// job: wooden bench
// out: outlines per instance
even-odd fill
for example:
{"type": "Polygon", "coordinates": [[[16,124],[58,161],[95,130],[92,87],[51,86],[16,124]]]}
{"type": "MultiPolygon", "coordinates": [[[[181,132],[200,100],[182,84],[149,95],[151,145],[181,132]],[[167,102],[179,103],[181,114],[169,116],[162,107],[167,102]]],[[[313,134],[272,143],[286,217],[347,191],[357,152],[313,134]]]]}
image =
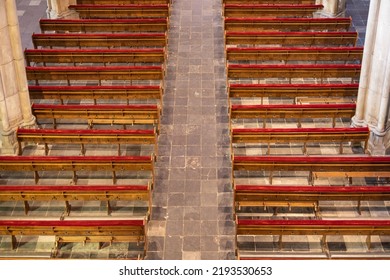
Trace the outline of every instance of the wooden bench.
{"type": "Polygon", "coordinates": [[[64,214],[69,216],[72,207],[69,201],[103,201],[107,203],[107,213],[109,216],[112,212],[112,207],[109,201],[141,201],[146,202],[148,210],[146,214],[148,217],[151,209],[151,194],[152,184],[148,185],[125,185],[117,186],[89,185],[67,186],[51,185],[39,186],[35,185],[19,186],[12,185],[0,186],[0,201],[24,201],[24,210],[26,215],[29,213],[30,209],[29,201],[65,201],[65,207],[64,214]]]}
{"type": "Polygon", "coordinates": [[[226,59],[229,61],[280,61],[286,63],[290,61],[311,61],[315,62],[322,61],[339,61],[347,63],[354,62],[361,63],[363,54],[363,47],[322,47],[295,47],[287,48],[283,47],[277,48],[268,47],[268,48],[262,47],[264,48],[226,48],[226,59]]]}
{"type": "Polygon", "coordinates": [[[81,154],[85,156],[86,150],[85,145],[92,144],[118,145],[118,156],[121,156],[121,145],[127,144],[146,145],[153,145],[154,147],[155,155],[157,155],[157,134],[155,130],[78,130],[74,129],[70,130],[30,129],[18,128],[16,133],[19,155],[21,155],[23,151],[23,144],[33,143],[38,144],[44,144],[45,151],[45,155],[48,155],[49,151],[49,145],[56,144],[75,144],[81,146],[81,154]]]}
{"type": "Polygon", "coordinates": [[[228,84],[228,93],[230,98],[261,98],[261,104],[263,104],[263,97],[276,98],[292,98],[295,104],[298,97],[326,97],[333,98],[338,97],[342,98],[347,97],[356,97],[358,92],[358,83],[353,84],[228,84]]]}
{"type": "Polygon", "coordinates": [[[290,17],[313,17],[313,13],[323,9],[324,5],[292,4],[276,4],[272,5],[266,4],[224,4],[223,11],[223,15],[226,17],[290,17]]]}
{"type": "Polygon", "coordinates": [[[42,63],[45,67],[47,63],[60,64],[72,64],[74,65],[82,63],[97,63],[106,65],[113,63],[127,64],[134,63],[146,63],[163,64],[166,60],[166,53],[164,48],[150,48],[144,49],[138,48],[136,49],[58,49],[29,49],[24,52],[27,66],[32,66],[32,64],[38,64],[42,63]]]}
{"type": "Polygon", "coordinates": [[[390,183],[390,171],[369,172],[353,171],[348,171],[346,172],[342,171],[324,172],[320,171],[322,172],[312,172],[312,184],[314,184],[314,181],[318,179],[339,178],[345,178],[347,181],[346,185],[352,185],[353,181],[353,178],[371,178],[376,179],[376,180],[378,184],[380,179],[387,179],[386,183],[390,183]]]}
{"type": "Polygon", "coordinates": [[[101,32],[109,33],[112,32],[167,32],[169,27],[167,18],[152,18],[148,19],[144,18],[136,19],[41,19],[39,23],[42,33],[51,32],[55,32],[59,33],[66,32],[84,32],[82,33],[101,32]]]}
{"type": "Polygon", "coordinates": [[[334,235],[355,235],[367,235],[366,243],[369,250],[371,247],[371,236],[375,235],[384,236],[390,235],[390,220],[255,220],[237,219],[236,224],[236,233],[237,237],[241,236],[256,235],[254,236],[265,235],[274,235],[279,236],[279,249],[282,249],[282,237],[288,235],[318,235],[322,236],[321,242],[323,252],[326,252],[329,256],[329,251],[326,240],[327,236],[334,235]]]}
{"type": "Polygon", "coordinates": [[[313,209],[317,217],[319,210],[319,201],[356,201],[359,215],[361,215],[361,201],[386,201],[390,200],[390,186],[379,187],[373,186],[314,186],[283,186],[243,185],[234,185],[234,197],[236,210],[240,210],[241,207],[262,207],[265,209],[269,207],[275,207],[275,215],[278,207],[287,207],[290,209],[293,207],[309,207],[313,209]]]}
{"type": "Polygon", "coordinates": [[[265,128],[267,119],[273,119],[277,118],[288,119],[290,118],[297,119],[297,127],[300,128],[302,119],[328,118],[332,118],[332,127],[334,128],[336,124],[336,118],[352,118],[355,113],[356,104],[316,104],[306,105],[308,104],[301,105],[295,104],[297,105],[230,105],[230,119],[263,119],[263,128],[265,128]]]}
{"type": "Polygon", "coordinates": [[[130,81],[135,80],[163,80],[165,70],[163,66],[85,66],[47,67],[27,66],[26,68],[27,80],[35,80],[35,84],[39,85],[41,81],[58,81],[62,80],[67,81],[67,85],[70,86],[71,80],[76,81],[84,80],[87,81],[97,81],[98,84],[101,85],[102,80],[126,80],[130,81]]]}
{"type": "Polygon", "coordinates": [[[156,126],[158,131],[160,120],[160,107],[157,105],[82,105],[60,105],[38,104],[32,104],[32,112],[39,122],[42,119],[51,119],[53,123],[53,127],[56,128],[57,124],[57,119],[65,119],[82,120],[87,122],[90,129],[96,124],[121,125],[152,125],[156,126]]]}
{"type": "Polygon", "coordinates": [[[69,33],[67,34],[33,34],[32,37],[34,48],[43,47],[43,48],[47,47],[51,48],[56,47],[81,48],[124,48],[143,47],[141,48],[150,47],[166,47],[167,43],[167,38],[166,33],[142,33],[114,34],[110,33],[102,34],[83,34],[69,33]]]}
{"type": "Polygon", "coordinates": [[[339,153],[343,154],[343,143],[347,142],[358,143],[364,142],[363,148],[366,150],[369,136],[369,131],[368,127],[356,128],[351,127],[349,128],[291,128],[293,129],[285,128],[249,128],[251,129],[243,128],[236,128],[231,131],[231,144],[247,143],[268,144],[267,153],[269,155],[271,143],[303,143],[303,153],[307,154],[307,143],[339,143],[339,153]]]}
{"type": "Polygon", "coordinates": [[[273,172],[298,171],[309,171],[309,184],[313,185],[315,179],[314,174],[320,174],[325,172],[326,176],[332,172],[336,178],[337,175],[342,178],[349,172],[354,172],[354,176],[360,173],[366,177],[374,177],[379,175],[383,177],[390,177],[390,157],[388,156],[331,156],[257,156],[232,156],[233,168],[233,176],[235,171],[260,171],[269,172],[269,180],[272,185],[273,172]]]}
{"type": "Polygon", "coordinates": [[[72,243],[77,242],[88,243],[95,242],[99,243],[99,249],[105,243],[123,242],[128,243],[137,243],[141,248],[143,252],[137,256],[139,259],[143,259],[147,250],[147,222],[144,220],[134,220],[130,219],[122,220],[109,220],[105,219],[101,220],[35,220],[0,220],[0,235],[11,236],[11,243],[12,249],[16,249],[16,236],[55,236],[56,244],[55,249],[58,253],[63,243],[72,243]]]}
{"type": "Polygon", "coordinates": [[[0,173],[8,172],[12,173],[13,172],[30,171],[34,172],[34,180],[37,185],[40,178],[39,172],[47,172],[54,171],[58,172],[67,171],[71,171],[73,174],[72,180],[73,184],[77,184],[77,171],[87,171],[92,172],[103,171],[112,172],[113,183],[116,184],[117,180],[116,172],[121,171],[151,171],[153,181],[154,159],[154,155],[150,156],[56,156],[0,156],[0,173]]]}
{"type": "Polygon", "coordinates": [[[282,78],[288,79],[289,84],[294,78],[310,78],[319,79],[322,84],[323,80],[329,78],[350,78],[352,82],[359,79],[361,70],[361,65],[355,64],[345,64],[341,65],[337,64],[318,64],[314,65],[294,64],[281,65],[267,64],[227,64],[227,79],[251,79],[282,78]]]}
{"type": "Polygon", "coordinates": [[[144,3],[151,4],[169,4],[173,1],[171,0],[77,0],[77,4],[82,5],[88,4],[99,5],[107,5],[114,4],[118,5],[137,4],[146,4],[144,3]]]}
{"type": "Polygon", "coordinates": [[[355,46],[357,41],[358,36],[358,32],[281,32],[225,32],[225,45],[236,45],[240,46],[253,45],[300,46],[355,46]]]}
{"type": "MultiPolygon", "coordinates": [[[[296,5],[301,4],[315,4],[316,0],[223,0],[223,4],[273,4],[271,5],[280,4],[292,4],[296,5]]],[[[82,1],[87,1],[89,0],[80,0],[82,1]]],[[[92,1],[94,0],[90,0],[92,1]]],[[[110,0],[106,0],[108,1],[110,0]]]]}
{"type": "Polygon", "coordinates": [[[157,86],[148,85],[142,86],[131,86],[29,86],[30,99],[49,99],[60,100],[62,105],[64,100],[84,100],[92,99],[96,105],[97,100],[127,100],[129,106],[129,100],[136,99],[144,100],[149,99],[155,99],[159,101],[162,99],[163,89],[161,85],[157,86]]]}
{"type": "Polygon", "coordinates": [[[224,27],[225,31],[236,32],[246,32],[267,31],[271,31],[275,30],[280,31],[346,31],[350,28],[352,21],[351,17],[347,18],[274,18],[270,17],[262,18],[257,17],[255,18],[241,18],[224,18],[224,27]]]}
{"type": "Polygon", "coordinates": [[[119,5],[94,5],[89,4],[85,5],[70,5],[68,8],[77,12],[80,18],[112,18],[116,19],[121,18],[158,18],[169,17],[169,11],[170,7],[169,4],[141,4],[119,5]]]}

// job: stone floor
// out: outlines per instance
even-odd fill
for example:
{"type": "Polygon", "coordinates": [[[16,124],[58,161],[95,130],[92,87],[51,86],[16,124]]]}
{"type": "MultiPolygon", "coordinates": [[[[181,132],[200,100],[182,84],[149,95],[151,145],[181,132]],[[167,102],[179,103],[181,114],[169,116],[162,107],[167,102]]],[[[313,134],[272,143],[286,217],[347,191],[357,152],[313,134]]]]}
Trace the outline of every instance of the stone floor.
{"type": "MultiPolygon", "coordinates": [[[[235,236],[233,200],[232,196],[228,107],[226,87],[223,30],[221,11],[221,0],[173,0],[170,22],[167,70],[160,135],[158,143],[159,149],[156,165],[152,215],[149,223],[147,259],[235,259],[235,236]]],[[[31,48],[31,34],[39,31],[38,22],[40,17],[46,17],[46,0],[17,0],[23,48],[31,48]]],[[[97,250],[92,243],[86,246],[75,245],[63,247],[62,258],[114,258],[126,257],[134,248],[120,245],[97,250]]],[[[347,15],[352,15],[354,27],[360,33],[359,44],[363,45],[369,0],[347,0],[347,15]]],[[[19,253],[49,254],[54,241],[51,237],[24,238],[19,239],[19,253]]],[[[322,217],[335,218],[340,217],[359,218],[356,209],[351,203],[332,203],[320,204],[322,217]]],[[[251,237],[239,241],[240,250],[255,250],[267,253],[276,251],[277,240],[272,237],[258,238],[251,237]]],[[[105,204],[98,202],[78,203],[74,205],[71,217],[107,217],[105,204]]],[[[316,252],[321,248],[316,237],[286,238],[285,252],[300,252],[307,249],[316,252]]],[[[362,249],[365,241],[360,237],[335,237],[330,240],[329,249],[342,252],[362,249]]],[[[63,204],[56,202],[32,204],[30,216],[59,217],[63,214],[63,204]]],[[[113,217],[143,216],[145,205],[117,202],[114,206],[113,217]]],[[[388,202],[362,204],[362,217],[389,217],[390,206],[388,202]]],[[[4,202],[0,204],[0,216],[24,217],[22,203],[4,202]]],[[[288,177],[275,177],[274,184],[300,184],[307,181],[305,175],[295,173],[288,177]]],[[[32,184],[32,175],[14,174],[13,179],[1,178],[1,184],[32,184]]],[[[309,154],[337,154],[337,145],[317,145],[309,148],[309,154]]],[[[268,218],[274,217],[271,209],[242,209],[239,215],[260,216],[268,218]]],[[[103,173],[98,178],[84,174],[81,181],[86,184],[110,184],[110,177],[103,173]]],[[[273,148],[272,154],[301,154],[301,146],[286,145],[273,148]]],[[[61,173],[44,178],[43,184],[68,184],[71,177],[61,173]]],[[[279,218],[302,217],[315,218],[310,210],[297,212],[280,209],[279,218]]],[[[244,146],[234,148],[236,154],[264,154],[264,147],[244,146]]],[[[54,155],[79,154],[79,148],[71,146],[57,146],[50,152],[54,155]]],[[[125,155],[149,154],[152,148],[129,146],[123,149],[125,155]]],[[[91,155],[116,153],[116,147],[92,147],[86,152],[91,155]]],[[[390,239],[373,239],[377,251],[390,252],[390,239]]],[[[43,154],[43,147],[28,147],[24,154],[43,154]]],[[[336,185],[344,182],[328,179],[316,183],[323,185],[336,185]]],[[[282,121],[271,124],[282,127],[294,127],[295,123],[282,121]]],[[[0,241],[0,251],[9,247],[9,240],[3,237],[0,241]]],[[[139,174],[131,180],[148,180],[147,174],[139,174]]],[[[251,178],[250,183],[265,183],[265,178],[251,178]]],[[[337,121],[337,126],[349,126],[348,120],[337,121]]],[[[356,153],[351,147],[346,146],[345,153],[356,153]]],[[[321,119],[318,123],[308,123],[308,125],[325,125],[321,119]]],[[[365,180],[358,180],[355,184],[366,184],[365,180]]],[[[128,183],[128,178],[124,177],[122,183],[128,183]]],[[[240,126],[245,124],[235,123],[240,126]]]]}

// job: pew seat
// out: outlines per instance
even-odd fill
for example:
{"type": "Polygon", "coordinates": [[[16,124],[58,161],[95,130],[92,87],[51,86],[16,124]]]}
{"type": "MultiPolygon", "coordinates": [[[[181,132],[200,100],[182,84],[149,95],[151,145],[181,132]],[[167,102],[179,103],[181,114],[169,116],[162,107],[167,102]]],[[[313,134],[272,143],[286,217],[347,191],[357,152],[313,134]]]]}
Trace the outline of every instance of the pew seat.
{"type": "Polygon", "coordinates": [[[29,201],[65,201],[65,208],[64,213],[69,216],[71,209],[70,201],[102,201],[107,203],[107,213],[109,216],[112,212],[112,207],[109,201],[142,201],[146,203],[148,209],[146,215],[149,215],[151,208],[151,185],[117,185],[113,186],[93,185],[64,186],[62,185],[44,185],[40,186],[36,185],[17,186],[13,185],[9,185],[5,186],[0,186],[0,201],[24,201],[24,210],[26,215],[29,213],[30,209],[29,201]]]}
{"type": "Polygon", "coordinates": [[[58,47],[67,48],[125,48],[143,47],[167,47],[167,38],[166,33],[113,33],[107,33],[83,34],[71,33],[61,34],[57,33],[55,34],[32,34],[33,45],[35,49],[40,48],[54,48],[58,47]]]}
{"type": "Polygon", "coordinates": [[[158,132],[160,120],[160,107],[157,105],[82,105],[59,105],[37,104],[32,104],[32,113],[37,118],[37,122],[43,119],[48,119],[52,120],[54,129],[57,125],[57,119],[61,119],[82,120],[87,122],[89,128],[92,128],[95,124],[124,125],[152,125],[156,127],[158,132]]]}
{"type": "Polygon", "coordinates": [[[115,5],[111,4],[107,5],[95,5],[91,4],[77,5],[69,5],[69,9],[77,12],[80,18],[108,18],[112,19],[129,18],[165,18],[169,17],[169,11],[170,7],[169,4],[144,4],[137,4],[115,5]]]}
{"type": "Polygon", "coordinates": [[[15,172],[27,172],[32,171],[34,174],[34,181],[36,185],[40,179],[39,172],[61,172],[65,171],[72,172],[72,183],[77,184],[78,177],[77,174],[78,171],[93,172],[102,171],[111,172],[113,183],[116,184],[117,180],[117,172],[130,171],[134,172],[141,171],[146,171],[151,173],[151,181],[153,179],[155,155],[150,156],[0,156],[0,172],[5,174],[7,171],[10,177],[15,172]]]}
{"type": "Polygon", "coordinates": [[[0,235],[11,236],[11,243],[12,249],[16,249],[16,236],[55,236],[56,242],[55,250],[57,254],[60,249],[62,244],[78,242],[87,243],[95,242],[99,243],[99,249],[105,243],[114,243],[118,242],[131,243],[135,243],[141,248],[142,252],[138,255],[138,259],[143,259],[147,249],[147,224],[146,220],[134,220],[130,219],[122,220],[108,219],[94,220],[13,220],[0,220],[0,235]]]}
{"type": "Polygon", "coordinates": [[[133,85],[129,86],[38,86],[30,85],[29,88],[30,99],[50,99],[59,100],[62,105],[65,100],[93,100],[94,104],[97,105],[97,100],[101,100],[105,101],[110,100],[127,100],[128,106],[130,100],[138,99],[142,100],[151,99],[156,99],[159,104],[163,94],[163,89],[161,85],[157,86],[150,85],[140,86],[133,85]]]}
{"type": "Polygon", "coordinates": [[[314,104],[306,105],[308,104],[301,105],[297,104],[293,105],[230,105],[230,120],[237,119],[263,119],[263,128],[267,127],[265,122],[269,119],[281,118],[286,119],[297,119],[297,126],[299,129],[302,125],[302,119],[328,118],[332,119],[332,127],[334,128],[336,124],[336,118],[352,118],[355,113],[356,104],[314,104]]]}
{"type": "MultiPolygon", "coordinates": [[[[77,4],[82,5],[90,4],[91,5],[109,5],[114,4],[118,5],[137,4],[145,4],[146,1],[148,5],[149,4],[154,4],[152,5],[161,4],[169,4],[173,1],[171,0],[123,0],[77,0],[77,4]]],[[[308,0],[303,0],[306,1],[308,0]]]]}
{"type": "Polygon", "coordinates": [[[30,129],[18,128],[16,133],[19,155],[21,155],[23,151],[23,144],[33,143],[38,144],[44,144],[45,151],[45,155],[48,155],[49,151],[49,145],[54,144],[75,144],[81,146],[81,154],[85,156],[86,150],[86,145],[91,144],[113,144],[118,146],[118,156],[121,156],[121,145],[129,144],[144,145],[153,145],[155,154],[157,156],[157,135],[155,130],[77,130],[74,129],[70,130],[44,129],[30,129]]]}
{"type": "Polygon", "coordinates": [[[249,129],[245,128],[235,128],[231,130],[231,142],[233,145],[242,143],[243,144],[249,143],[266,144],[267,146],[267,154],[269,154],[272,143],[278,144],[281,143],[303,143],[303,147],[302,149],[303,153],[307,154],[307,143],[339,143],[339,153],[342,154],[343,150],[343,144],[347,142],[351,142],[355,144],[363,142],[363,147],[366,151],[369,135],[369,131],[368,127],[356,128],[351,127],[349,128],[283,128],[278,129],[276,128],[253,128],[249,129]]]}
{"type": "MultiPolygon", "coordinates": [[[[290,5],[294,4],[298,5],[299,4],[307,4],[307,5],[311,4],[311,5],[315,4],[316,0],[222,0],[223,4],[270,4],[274,5],[279,4],[290,4],[290,5]]],[[[80,1],[95,1],[93,0],[77,0],[80,1]]],[[[111,1],[109,0],[99,0],[102,1],[111,1]]]]}

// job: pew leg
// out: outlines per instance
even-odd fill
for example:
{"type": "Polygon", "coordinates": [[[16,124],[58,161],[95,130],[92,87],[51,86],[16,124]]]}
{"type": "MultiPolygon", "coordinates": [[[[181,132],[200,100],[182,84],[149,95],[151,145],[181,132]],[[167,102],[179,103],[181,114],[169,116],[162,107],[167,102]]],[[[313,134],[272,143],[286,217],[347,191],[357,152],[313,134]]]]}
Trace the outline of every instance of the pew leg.
{"type": "Polygon", "coordinates": [[[270,185],[271,183],[272,185],[273,177],[273,171],[270,171],[269,178],[270,185]]]}
{"type": "Polygon", "coordinates": [[[367,247],[370,252],[371,248],[371,235],[368,235],[366,239],[366,241],[367,247]]]}
{"type": "Polygon", "coordinates": [[[303,149],[303,154],[307,155],[307,142],[304,142],[303,149]]]}
{"type": "Polygon", "coordinates": [[[34,171],[34,178],[35,184],[37,184],[40,178],[39,175],[38,171],[34,171]]]}
{"type": "Polygon", "coordinates": [[[28,215],[28,213],[30,209],[28,201],[24,201],[24,209],[25,215],[28,215]]]}
{"type": "Polygon", "coordinates": [[[81,153],[84,157],[86,152],[85,146],[82,142],[81,145],[81,153]]]}
{"type": "Polygon", "coordinates": [[[329,249],[327,243],[327,236],[325,235],[323,235],[322,239],[321,237],[321,242],[322,252],[326,254],[328,258],[330,258],[330,254],[329,249]]]}
{"type": "Polygon", "coordinates": [[[336,117],[332,118],[332,128],[335,128],[336,124],[336,118],[334,118],[336,117]]]}
{"type": "Polygon", "coordinates": [[[46,143],[45,142],[44,147],[45,155],[47,156],[49,152],[48,144],[46,143]]]}
{"type": "Polygon", "coordinates": [[[113,172],[113,184],[115,185],[117,182],[116,172],[114,170],[113,172]]]}
{"type": "Polygon", "coordinates": [[[71,207],[70,203],[68,202],[70,201],[65,201],[65,213],[68,217],[70,215],[71,207]]]}
{"type": "Polygon", "coordinates": [[[276,216],[278,215],[278,207],[274,207],[274,210],[273,215],[276,216]]]}
{"type": "Polygon", "coordinates": [[[283,235],[279,235],[278,246],[280,252],[283,248],[283,237],[282,239],[283,235]]]}
{"type": "Polygon", "coordinates": [[[297,128],[301,128],[302,127],[301,120],[299,117],[297,124],[297,128]]]}
{"type": "Polygon", "coordinates": [[[311,170],[309,173],[308,181],[309,185],[313,186],[314,184],[314,178],[313,173],[311,170]]]}
{"type": "Polygon", "coordinates": [[[339,148],[339,154],[343,154],[343,144],[341,141],[339,148]]]}
{"type": "Polygon", "coordinates": [[[268,143],[267,150],[267,155],[270,155],[270,143],[268,143]]]}
{"type": "Polygon", "coordinates": [[[54,117],[53,119],[53,128],[56,129],[57,127],[56,119],[54,117]]]}
{"type": "Polygon", "coordinates": [[[18,143],[18,155],[22,155],[23,151],[22,150],[22,146],[21,141],[17,141],[18,143]]]}
{"type": "Polygon", "coordinates": [[[107,201],[107,214],[110,215],[111,215],[112,211],[112,208],[110,204],[110,201],[107,201]]]}
{"type": "Polygon", "coordinates": [[[266,119],[263,119],[263,128],[266,128],[266,119]]]}
{"type": "Polygon", "coordinates": [[[76,171],[73,171],[72,182],[75,186],[77,183],[77,178],[78,180],[77,175],[76,171]]]}
{"type": "Polygon", "coordinates": [[[13,250],[17,249],[16,248],[17,241],[15,235],[11,235],[11,249],[13,250]]]}
{"type": "Polygon", "coordinates": [[[361,212],[361,202],[362,201],[358,200],[357,210],[359,215],[363,214],[361,212]]]}
{"type": "Polygon", "coordinates": [[[121,154],[121,146],[119,142],[118,144],[118,156],[122,155],[121,154]]]}

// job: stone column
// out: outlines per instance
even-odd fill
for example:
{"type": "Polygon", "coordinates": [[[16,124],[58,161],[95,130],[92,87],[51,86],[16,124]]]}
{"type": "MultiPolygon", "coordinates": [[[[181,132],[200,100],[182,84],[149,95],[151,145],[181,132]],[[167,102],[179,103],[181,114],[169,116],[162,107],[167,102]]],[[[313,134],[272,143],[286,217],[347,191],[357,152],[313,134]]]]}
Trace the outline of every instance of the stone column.
{"type": "Polygon", "coordinates": [[[78,18],[78,14],[74,11],[68,9],[68,6],[76,4],[77,0],[47,0],[47,6],[48,6],[47,10],[47,14],[48,18],[52,19],[61,18],[78,18]]]}
{"type": "Polygon", "coordinates": [[[322,4],[324,7],[322,11],[318,12],[318,16],[323,17],[341,17],[345,16],[346,6],[346,0],[317,0],[315,4],[322,4]]]}
{"type": "Polygon", "coordinates": [[[28,90],[28,85],[25,70],[24,58],[22,48],[18,21],[16,9],[16,5],[14,0],[0,0],[0,36],[1,40],[0,59],[0,117],[1,121],[0,130],[1,134],[0,138],[1,148],[1,154],[16,154],[16,149],[15,132],[18,126],[29,127],[35,125],[35,119],[32,114],[28,90]]]}
{"type": "Polygon", "coordinates": [[[390,1],[386,0],[371,0],[367,27],[366,44],[364,51],[361,77],[360,79],[356,113],[352,120],[353,126],[368,126],[371,132],[368,150],[373,155],[379,155],[390,154],[390,103],[389,99],[390,91],[390,38],[388,35],[390,28],[390,1]]]}

